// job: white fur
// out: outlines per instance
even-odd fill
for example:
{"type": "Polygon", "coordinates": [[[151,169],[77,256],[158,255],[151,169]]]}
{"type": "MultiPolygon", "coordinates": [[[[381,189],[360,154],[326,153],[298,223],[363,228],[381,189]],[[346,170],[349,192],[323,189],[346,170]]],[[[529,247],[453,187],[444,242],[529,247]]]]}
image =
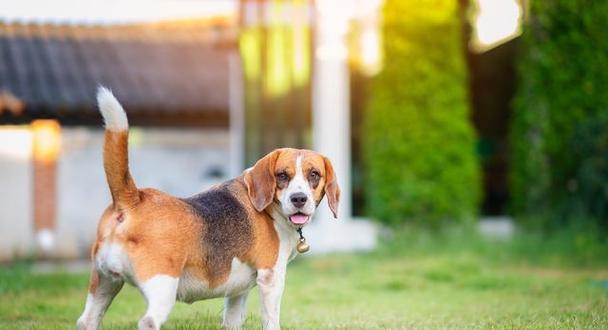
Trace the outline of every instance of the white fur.
{"type": "Polygon", "coordinates": [[[275,266],[271,269],[262,269],[258,271],[257,283],[259,288],[261,304],[263,327],[264,330],[273,330],[280,329],[280,308],[281,300],[284,288],[285,272],[282,267],[275,266]]]}
{"type": "Polygon", "coordinates": [[[281,203],[283,214],[290,215],[299,212],[309,215],[309,222],[316,208],[313,192],[309,183],[304,174],[302,167],[302,156],[298,156],[296,159],[296,166],[295,175],[289,183],[285,190],[283,192],[281,198],[281,203]],[[305,194],[307,197],[307,203],[300,209],[295,207],[290,200],[292,195],[300,192],[305,194]]]}
{"type": "Polygon", "coordinates": [[[131,263],[126,252],[120,244],[112,242],[103,242],[95,260],[96,264],[96,269],[103,275],[109,278],[128,280],[132,279],[132,268],[131,263]]]}
{"type": "Polygon", "coordinates": [[[89,293],[87,296],[84,310],[77,322],[77,328],[84,330],[92,327],[88,325],[95,322],[95,329],[101,320],[98,313],[92,313],[95,304],[95,300],[93,294],[89,293]]]}
{"type": "Polygon", "coordinates": [[[272,203],[268,210],[270,215],[274,221],[274,225],[279,237],[279,256],[276,264],[283,262],[286,264],[294,258],[298,254],[295,248],[299,240],[299,235],[290,222],[287,217],[276,203],[272,203]]]}
{"type": "Polygon", "coordinates": [[[175,303],[178,284],[178,278],[173,277],[166,275],[157,275],[139,285],[139,288],[145,297],[148,305],[145,315],[138,323],[139,329],[160,329],[161,325],[165,322],[175,303]]]}
{"type": "Polygon", "coordinates": [[[275,266],[269,269],[262,269],[258,270],[256,282],[259,287],[262,311],[263,326],[265,330],[271,330],[280,329],[280,310],[281,300],[284,288],[287,264],[297,255],[295,248],[299,238],[296,232],[282,213],[274,206],[271,210],[271,215],[274,220],[274,225],[279,237],[279,253],[275,266]]]}
{"type": "Polygon", "coordinates": [[[223,318],[222,325],[222,329],[240,329],[244,322],[246,314],[246,303],[249,292],[249,289],[243,293],[239,295],[234,296],[225,298],[223,318]]]}
{"type": "Polygon", "coordinates": [[[77,322],[77,328],[80,330],[94,330],[98,329],[102,318],[113,299],[120,290],[124,282],[121,280],[116,280],[105,277],[100,274],[99,277],[99,281],[96,289],[94,293],[88,293],[84,310],[77,322]]]}
{"type": "Polygon", "coordinates": [[[123,108],[110,90],[100,85],[97,92],[97,102],[101,113],[104,119],[106,129],[111,131],[118,132],[128,130],[128,122],[126,114],[123,108]]]}
{"type": "Polygon", "coordinates": [[[120,291],[125,279],[131,278],[131,264],[125,251],[118,243],[105,243],[101,247],[95,259],[95,270],[98,276],[98,284],[94,293],[90,293],[87,297],[85,308],[77,323],[78,329],[98,329],[102,317],[115,296],[120,291]]]}
{"type": "Polygon", "coordinates": [[[204,299],[219,297],[227,297],[239,295],[251,289],[255,283],[255,269],[244,263],[235,257],[232,261],[231,265],[231,269],[226,282],[214,288],[210,288],[208,283],[195,277],[186,269],[181,275],[177,292],[177,299],[189,303],[204,299]]]}

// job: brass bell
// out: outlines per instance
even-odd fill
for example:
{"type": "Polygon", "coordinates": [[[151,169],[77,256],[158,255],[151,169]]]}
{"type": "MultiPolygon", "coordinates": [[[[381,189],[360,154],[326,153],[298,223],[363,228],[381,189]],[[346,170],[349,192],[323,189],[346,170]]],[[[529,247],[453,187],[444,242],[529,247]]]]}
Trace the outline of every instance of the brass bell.
{"type": "Polygon", "coordinates": [[[297,244],[296,249],[299,253],[305,253],[309,251],[310,247],[310,245],[306,243],[306,241],[305,239],[301,239],[299,243],[297,244]]]}

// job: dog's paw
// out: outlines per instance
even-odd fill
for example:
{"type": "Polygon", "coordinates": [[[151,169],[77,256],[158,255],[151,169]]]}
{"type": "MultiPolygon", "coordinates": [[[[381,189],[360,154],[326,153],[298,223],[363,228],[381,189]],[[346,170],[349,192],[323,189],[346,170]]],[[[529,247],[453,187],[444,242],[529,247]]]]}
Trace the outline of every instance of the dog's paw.
{"type": "Polygon", "coordinates": [[[151,316],[147,316],[143,318],[138,322],[138,330],[156,330],[158,329],[155,324],[155,323],[151,316]]]}
{"type": "Polygon", "coordinates": [[[90,322],[87,322],[87,318],[83,315],[77,320],[76,325],[76,329],[79,330],[85,330],[96,329],[96,326],[89,321],[90,322]]]}
{"type": "Polygon", "coordinates": [[[79,319],[76,323],[76,326],[77,330],[86,330],[86,324],[84,320],[79,319]]]}
{"type": "Polygon", "coordinates": [[[228,324],[222,323],[221,328],[223,330],[238,330],[242,329],[242,323],[236,324],[228,324]]]}

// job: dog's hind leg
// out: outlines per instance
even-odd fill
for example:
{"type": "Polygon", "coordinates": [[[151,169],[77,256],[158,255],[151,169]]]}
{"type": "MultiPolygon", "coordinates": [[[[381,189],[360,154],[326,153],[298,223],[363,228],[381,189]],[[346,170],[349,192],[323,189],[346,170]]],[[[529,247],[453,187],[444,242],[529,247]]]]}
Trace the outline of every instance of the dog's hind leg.
{"type": "Polygon", "coordinates": [[[173,277],[166,275],[155,275],[140,285],[139,288],[143,294],[147,302],[147,310],[143,318],[139,321],[138,326],[140,330],[155,330],[160,329],[161,325],[165,322],[175,303],[178,285],[178,278],[173,277]]]}
{"type": "Polygon", "coordinates": [[[91,275],[89,290],[86,301],[85,309],[77,322],[77,328],[80,330],[94,330],[98,329],[102,318],[113,299],[123,286],[124,282],[122,279],[109,277],[99,274],[96,269],[93,269],[91,275]]]}
{"type": "Polygon", "coordinates": [[[244,323],[246,311],[246,303],[249,290],[239,295],[225,298],[224,311],[222,325],[222,329],[240,329],[244,323]]]}

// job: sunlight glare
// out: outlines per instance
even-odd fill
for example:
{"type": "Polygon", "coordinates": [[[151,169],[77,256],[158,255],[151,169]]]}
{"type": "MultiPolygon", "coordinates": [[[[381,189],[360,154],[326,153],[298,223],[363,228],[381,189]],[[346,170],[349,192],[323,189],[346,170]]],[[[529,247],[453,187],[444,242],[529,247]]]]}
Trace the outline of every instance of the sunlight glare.
{"type": "Polygon", "coordinates": [[[381,61],[380,43],[380,39],[378,31],[370,30],[363,32],[360,40],[361,44],[361,55],[362,67],[367,75],[373,75],[380,71],[381,61]]]}
{"type": "Polygon", "coordinates": [[[64,22],[76,22],[80,24],[106,24],[144,22],[151,22],[161,20],[204,17],[220,15],[231,15],[236,12],[237,4],[236,0],[118,0],[55,0],[51,1],[41,0],[0,0],[0,19],[8,21],[64,22]]]}
{"type": "Polygon", "coordinates": [[[33,141],[34,159],[42,161],[54,161],[57,157],[60,151],[61,141],[61,129],[59,123],[55,120],[50,120],[40,119],[38,120],[34,120],[31,125],[33,134],[33,141]]]}
{"type": "Polygon", "coordinates": [[[521,8],[517,0],[477,0],[478,4],[478,11],[475,23],[475,27],[479,46],[486,47],[497,44],[501,41],[512,38],[520,33],[520,22],[522,14],[521,8]]]}
{"type": "Polygon", "coordinates": [[[26,127],[28,126],[4,126],[0,128],[0,158],[6,158],[22,160],[28,159],[31,157],[32,149],[32,135],[31,130],[26,127]]]}

